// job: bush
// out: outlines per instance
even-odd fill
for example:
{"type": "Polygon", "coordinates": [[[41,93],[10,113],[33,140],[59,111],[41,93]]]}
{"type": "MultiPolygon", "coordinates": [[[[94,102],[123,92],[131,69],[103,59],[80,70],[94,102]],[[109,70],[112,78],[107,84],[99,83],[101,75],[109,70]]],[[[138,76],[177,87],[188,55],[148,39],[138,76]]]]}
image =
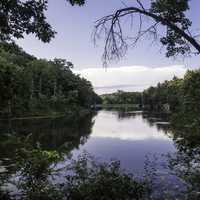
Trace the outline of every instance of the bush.
{"type": "Polygon", "coordinates": [[[20,177],[17,183],[17,186],[20,192],[19,200],[57,200],[55,199],[64,200],[109,200],[113,199],[118,200],[144,200],[147,193],[147,185],[143,182],[138,181],[130,174],[122,170],[121,170],[119,161],[113,161],[110,163],[96,163],[93,158],[86,153],[82,155],[76,160],[72,160],[66,167],[66,178],[62,184],[56,184],[49,178],[54,176],[54,168],[53,164],[60,160],[60,156],[55,152],[42,151],[41,149],[31,150],[32,151],[23,150],[21,154],[21,160],[18,165],[20,168],[20,177]]]}
{"type": "Polygon", "coordinates": [[[109,200],[113,199],[118,200],[136,200],[143,199],[146,194],[147,188],[145,183],[139,182],[130,174],[120,169],[120,161],[113,161],[110,163],[96,163],[93,158],[86,154],[82,154],[77,160],[72,162],[71,167],[71,171],[67,177],[67,183],[64,190],[68,200],[109,200]]]}

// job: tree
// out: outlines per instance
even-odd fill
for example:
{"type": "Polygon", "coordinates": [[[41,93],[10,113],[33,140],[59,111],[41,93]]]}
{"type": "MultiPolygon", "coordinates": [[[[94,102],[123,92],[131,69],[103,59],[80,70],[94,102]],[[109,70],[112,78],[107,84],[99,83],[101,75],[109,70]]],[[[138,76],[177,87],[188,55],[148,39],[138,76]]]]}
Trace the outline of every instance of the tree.
{"type": "Polygon", "coordinates": [[[193,71],[188,71],[185,76],[182,88],[183,102],[183,109],[185,113],[192,113],[194,116],[199,117],[200,109],[200,103],[199,105],[200,99],[200,70],[195,70],[193,71]]]}
{"type": "Polygon", "coordinates": [[[150,4],[148,8],[145,7],[141,0],[136,0],[134,6],[129,6],[125,5],[125,8],[119,9],[113,13],[98,20],[95,27],[94,40],[98,39],[103,34],[105,38],[105,46],[104,50],[103,59],[106,62],[115,59],[119,59],[126,54],[127,50],[130,46],[135,46],[139,40],[148,34],[152,35],[154,40],[159,39],[162,45],[166,47],[166,57],[174,56],[178,54],[192,54],[193,49],[195,49],[198,55],[200,52],[200,44],[197,39],[196,35],[191,33],[190,29],[192,22],[187,18],[185,13],[189,10],[189,0],[151,0],[150,4]],[[125,36],[124,31],[123,20],[126,16],[131,18],[125,18],[131,21],[131,28],[134,29],[131,36],[125,36]],[[146,18],[149,21],[145,21],[146,18]],[[165,30],[162,30],[164,26],[165,30]]]}
{"type": "MultiPolygon", "coordinates": [[[[135,46],[140,39],[148,34],[152,34],[154,39],[159,39],[162,45],[166,46],[166,57],[174,56],[178,54],[192,54],[194,48],[198,55],[200,52],[200,45],[197,39],[198,35],[192,34],[190,29],[192,24],[191,20],[186,17],[186,13],[189,9],[189,0],[152,0],[148,2],[149,6],[148,8],[142,4],[142,0],[135,0],[135,3],[131,6],[127,6],[114,12],[114,13],[100,19],[96,22],[94,38],[95,41],[102,33],[105,37],[105,45],[103,57],[104,61],[106,62],[113,59],[119,59],[125,55],[129,46],[135,46]],[[129,20],[131,21],[136,20],[135,26],[130,27],[135,29],[132,36],[125,36],[122,23],[122,19],[129,16],[130,16],[129,20]],[[146,23],[145,18],[151,19],[146,23]],[[164,31],[162,27],[166,27],[164,31]]],[[[9,40],[13,38],[23,38],[24,34],[33,34],[38,38],[44,42],[49,42],[54,37],[56,33],[46,19],[45,12],[48,8],[48,0],[24,0],[26,1],[18,0],[2,0],[0,3],[0,40],[9,40]]],[[[76,5],[81,6],[85,4],[86,0],[65,0],[73,6],[76,5]]]]}
{"type": "Polygon", "coordinates": [[[29,114],[35,114],[35,115],[53,112],[65,113],[65,111],[69,112],[70,110],[74,111],[74,107],[78,109],[84,108],[88,109],[91,105],[95,104],[98,99],[98,95],[94,91],[90,82],[73,73],[71,69],[74,65],[70,62],[63,59],[55,58],[52,62],[44,59],[38,59],[26,53],[16,45],[12,44],[5,44],[0,41],[0,82],[1,86],[0,90],[1,94],[0,99],[0,115],[5,116],[17,116],[29,114]]]}
{"type": "MultiPolygon", "coordinates": [[[[9,40],[13,38],[22,38],[24,37],[24,33],[27,34],[33,34],[39,39],[44,42],[50,42],[50,40],[54,37],[56,32],[53,29],[46,19],[45,12],[47,10],[48,6],[48,0],[1,0],[0,3],[0,40],[4,41],[9,40]]],[[[86,0],[65,0],[68,2],[72,5],[78,5],[80,6],[84,4],[86,0]]]]}
{"type": "Polygon", "coordinates": [[[0,86],[1,84],[0,92],[1,94],[0,99],[1,109],[6,109],[6,113],[7,113],[9,117],[12,113],[12,108],[15,103],[16,99],[16,94],[19,89],[20,75],[21,71],[19,67],[19,66],[7,61],[4,57],[3,59],[0,55],[0,86]]]}

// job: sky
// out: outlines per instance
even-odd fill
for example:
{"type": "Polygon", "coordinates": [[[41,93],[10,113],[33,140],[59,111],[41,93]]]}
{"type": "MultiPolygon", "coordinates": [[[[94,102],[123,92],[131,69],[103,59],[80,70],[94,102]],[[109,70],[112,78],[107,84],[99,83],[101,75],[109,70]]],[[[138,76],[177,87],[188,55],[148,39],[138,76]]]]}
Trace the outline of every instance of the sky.
{"type": "MultiPolygon", "coordinates": [[[[193,69],[199,67],[200,56],[194,56],[184,59],[181,57],[175,59],[165,57],[165,51],[160,51],[161,47],[158,42],[152,46],[148,38],[142,40],[135,49],[130,49],[125,57],[118,62],[114,62],[110,63],[106,70],[102,66],[103,41],[99,41],[96,47],[92,40],[92,33],[94,29],[94,24],[96,20],[115,11],[115,10],[124,6],[121,0],[88,0],[85,6],[81,7],[73,7],[67,4],[65,0],[49,0],[49,6],[46,14],[48,22],[50,23],[57,32],[56,36],[49,44],[45,44],[38,40],[33,36],[25,36],[25,38],[17,41],[18,44],[27,52],[39,58],[52,59],[56,57],[65,59],[72,62],[75,66],[74,71],[84,77],[91,81],[97,93],[111,92],[120,89],[134,91],[139,91],[149,86],[173,77],[174,75],[182,77],[187,69],[193,69]]],[[[188,14],[193,23],[192,31],[198,32],[200,0],[192,0],[190,4],[191,8],[188,14]]],[[[128,5],[132,5],[134,0],[124,0],[123,2],[128,5]]],[[[143,0],[144,3],[148,2],[147,0],[143,0]]]]}
{"type": "Polygon", "coordinates": [[[171,80],[175,76],[182,78],[184,75],[187,69],[184,65],[172,65],[170,66],[162,67],[158,67],[154,68],[145,66],[133,66],[113,67],[108,69],[98,68],[88,68],[75,71],[75,73],[81,74],[84,77],[92,82],[94,86],[95,91],[99,94],[110,93],[116,92],[116,90],[131,91],[142,91],[150,86],[156,86],[157,82],[162,82],[165,80],[171,80]]]}

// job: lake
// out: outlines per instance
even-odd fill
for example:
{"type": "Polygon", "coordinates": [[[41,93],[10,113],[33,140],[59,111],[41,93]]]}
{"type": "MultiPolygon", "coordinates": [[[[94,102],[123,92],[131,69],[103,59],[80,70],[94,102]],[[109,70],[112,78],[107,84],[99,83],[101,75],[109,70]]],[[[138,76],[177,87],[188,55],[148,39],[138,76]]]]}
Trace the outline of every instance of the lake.
{"type": "Polygon", "coordinates": [[[97,114],[93,119],[94,120],[94,124],[92,128],[91,133],[86,143],[80,145],[78,150],[74,150],[72,153],[76,155],[82,153],[80,152],[86,151],[94,156],[99,159],[108,161],[112,159],[120,160],[122,167],[130,171],[139,172],[143,170],[146,157],[147,156],[151,157],[156,155],[159,156],[163,154],[171,153],[176,151],[173,140],[170,137],[170,131],[168,131],[169,124],[163,116],[149,116],[144,113],[136,111],[126,112],[101,110],[97,114]]]}
{"type": "Polygon", "coordinates": [[[135,172],[142,172],[147,155],[150,157],[175,152],[176,150],[173,140],[171,136],[171,132],[169,128],[168,117],[163,115],[156,115],[139,111],[130,111],[128,112],[112,110],[99,110],[96,114],[81,118],[73,118],[39,119],[29,119],[6,121],[1,121],[0,126],[0,159],[4,169],[9,168],[15,157],[15,152],[17,148],[23,147],[24,143],[19,142],[19,138],[29,138],[29,143],[34,147],[39,146],[46,150],[57,150],[67,154],[71,154],[75,157],[85,151],[102,161],[109,161],[112,159],[120,160],[122,168],[135,172]]]}
{"type": "MultiPolygon", "coordinates": [[[[188,161],[194,163],[192,158],[198,158],[197,155],[200,155],[198,150],[193,152],[199,145],[199,135],[196,131],[196,127],[183,128],[173,125],[178,125],[178,121],[174,124],[173,120],[169,120],[170,116],[166,114],[126,110],[102,110],[95,112],[89,113],[83,116],[79,116],[78,114],[66,117],[56,118],[33,118],[6,120],[0,120],[0,184],[15,177],[17,173],[15,165],[18,161],[15,153],[20,149],[32,149],[39,148],[43,150],[56,150],[64,155],[64,160],[60,161],[55,169],[62,168],[69,165],[69,157],[74,159],[86,152],[93,156],[97,162],[116,160],[120,161],[121,167],[129,172],[133,172],[136,177],[141,178],[145,174],[146,164],[149,170],[151,167],[156,174],[153,185],[153,195],[159,198],[164,194],[160,191],[170,191],[170,194],[175,198],[179,195],[184,195],[185,188],[185,183],[176,176],[167,166],[169,157],[165,155],[176,155],[180,154],[178,162],[173,164],[178,164],[178,169],[185,169],[184,166],[188,166],[188,161]],[[189,157],[184,158],[184,153],[189,153],[189,157]],[[187,134],[189,129],[190,134],[187,134]],[[180,190],[178,192],[177,186],[180,190]]],[[[56,177],[55,182],[60,182],[64,181],[64,175],[66,175],[66,168],[60,171],[56,177]]],[[[10,187],[10,191],[17,191],[10,187]]]]}

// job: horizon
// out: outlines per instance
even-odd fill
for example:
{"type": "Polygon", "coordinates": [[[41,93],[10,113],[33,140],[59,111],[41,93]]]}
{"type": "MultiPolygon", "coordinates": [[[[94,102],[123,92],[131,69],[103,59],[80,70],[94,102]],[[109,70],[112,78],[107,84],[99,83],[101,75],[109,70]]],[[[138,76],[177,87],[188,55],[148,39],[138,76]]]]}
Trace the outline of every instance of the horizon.
{"type": "Polygon", "coordinates": [[[100,95],[103,94],[107,94],[115,92],[118,90],[122,90],[126,92],[141,92],[151,86],[155,86],[159,83],[161,83],[167,80],[171,80],[175,76],[178,78],[183,78],[185,74],[188,69],[182,65],[176,65],[172,66],[158,67],[134,66],[113,67],[111,68],[90,68],[79,70],[72,69],[73,72],[90,81],[92,84],[96,93],[100,95]],[[102,81],[102,76],[104,78],[102,81]],[[122,81],[120,81],[123,80],[123,84],[122,81]]]}

